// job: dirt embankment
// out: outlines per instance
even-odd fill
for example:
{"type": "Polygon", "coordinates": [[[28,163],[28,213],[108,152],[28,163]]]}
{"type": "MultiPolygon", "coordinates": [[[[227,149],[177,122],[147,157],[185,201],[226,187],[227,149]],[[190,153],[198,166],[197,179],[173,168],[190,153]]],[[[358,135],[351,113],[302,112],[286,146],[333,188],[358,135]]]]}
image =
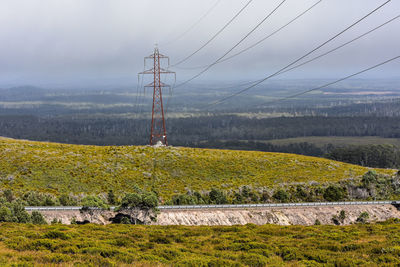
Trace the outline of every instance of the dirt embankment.
{"type": "MultiPolygon", "coordinates": [[[[342,224],[350,224],[355,222],[362,212],[367,212],[369,216],[368,221],[383,221],[392,218],[400,218],[400,211],[392,205],[362,205],[358,206],[337,206],[315,207],[293,208],[263,208],[241,209],[222,209],[190,210],[175,210],[161,211],[157,218],[157,222],[152,224],[159,225],[229,225],[253,223],[258,225],[267,224],[292,225],[314,225],[317,219],[323,224],[333,224],[332,216],[339,214],[343,209],[345,212],[345,218],[342,224]]],[[[91,216],[83,214],[78,211],[41,211],[49,223],[55,218],[65,224],[70,224],[73,219],[78,222],[87,220],[94,223],[105,224],[111,223],[110,218],[114,217],[116,213],[109,211],[98,213],[91,216]]]]}
{"type": "Polygon", "coordinates": [[[392,218],[400,218],[400,211],[391,205],[364,205],[362,206],[348,206],[316,207],[294,208],[271,208],[249,209],[215,210],[192,210],[182,211],[178,210],[174,211],[162,212],[158,217],[157,224],[164,225],[225,225],[244,224],[251,223],[259,225],[266,224],[293,225],[314,225],[317,219],[323,224],[333,224],[332,216],[338,216],[341,210],[345,211],[345,218],[342,224],[349,224],[355,222],[362,212],[367,212],[369,215],[369,221],[383,221],[392,218]]]}

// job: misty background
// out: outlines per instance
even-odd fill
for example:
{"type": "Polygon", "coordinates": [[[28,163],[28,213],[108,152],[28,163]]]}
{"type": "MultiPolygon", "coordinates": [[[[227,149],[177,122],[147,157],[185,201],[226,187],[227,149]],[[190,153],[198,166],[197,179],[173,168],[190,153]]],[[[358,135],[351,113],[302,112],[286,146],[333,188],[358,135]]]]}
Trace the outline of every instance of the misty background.
{"type": "MultiPolygon", "coordinates": [[[[0,88],[29,84],[42,87],[69,88],[133,86],[137,84],[137,73],[143,70],[143,57],[150,55],[157,43],[161,53],[170,56],[172,64],[184,58],[198,48],[219,30],[247,1],[240,0],[166,1],[162,0],[140,1],[115,0],[111,1],[101,0],[1,0],[0,8],[0,88]],[[205,17],[206,12],[215,5],[205,17]]],[[[259,79],[279,69],[323,42],[368,13],[384,1],[366,0],[324,0],[308,13],[286,28],[261,44],[233,59],[215,66],[191,83],[228,82],[259,79]]],[[[346,47],[308,65],[283,75],[277,79],[326,79],[339,78],[383,61],[400,53],[399,25],[400,19],[388,25],[346,47]]],[[[190,67],[209,64],[223,54],[238,41],[281,1],[254,0],[242,14],[221,34],[211,43],[181,66],[190,67]]],[[[313,4],[317,0],[288,0],[259,28],[233,52],[237,51],[250,45],[274,31],[313,4]]],[[[400,1],[393,1],[321,50],[326,51],[374,27],[399,14],[400,1]]],[[[400,61],[396,61],[362,75],[358,78],[399,78],[400,61]]],[[[178,83],[196,74],[198,70],[173,69],[177,74],[178,83]]]]}

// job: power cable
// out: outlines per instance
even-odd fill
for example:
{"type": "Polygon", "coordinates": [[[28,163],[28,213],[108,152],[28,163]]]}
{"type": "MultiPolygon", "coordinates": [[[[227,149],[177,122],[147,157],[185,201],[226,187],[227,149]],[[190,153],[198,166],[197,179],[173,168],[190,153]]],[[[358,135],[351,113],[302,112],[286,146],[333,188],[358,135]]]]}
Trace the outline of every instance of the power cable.
{"type": "Polygon", "coordinates": [[[253,27],[251,31],[246,34],[243,38],[232,47],[223,55],[211,64],[209,65],[203,70],[199,73],[195,75],[189,79],[177,85],[175,88],[177,88],[189,82],[198,77],[220,61],[223,58],[228,54],[240,44],[250,35],[260,26],[283,4],[287,0],[283,0],[266,16],[254,27],[253,27]]]}
{"type": "MultiPolygon", "coordinates": [[[[368,31],[336,47],[311,59],[285,70],[276,75],[277,76],[285,73],[309,63],[314,61],[335,51],[359,39],[373,32],[390,23],[400,18],[400,14],[391,19],[368,31]]],[[[238,85],[221,88],[222,89],[229,89],[243,86],[255,83],[261,81],[261,80],[262,79],[254,81],[248,82],[238,85]]]]}
{"type": "MultiPolygon", "coordinates": [[[[137,83],[136,95],[135,102],[135,109],[134,107],[136,118],[139,118],[140,116],[141,110],[140,110],[141,92],[141,88],[143,84],[143,76],[141,77],[138,73],[137,80],[138,78],[137,83]]],[[[143,71],[144,71],[146,67],[144,65],[143,71]]]]}
{"type": "Polygon", "coordinates": [[[136,90],[135,104],[134,107],[135,117],[138,118],[138,110],[139,112],[138,105],[139,89],[140,81],[140,76],[138,75],[136,90]]]}
{"type": "Polygon", "coordinates": [[[175,64],[171,65],[171,67],[174,67],[181,64],[193,56],[205,47],[212,41],[228,27],[247,7],[253,0],[249,0],[231,19],[215,34],[206,42],[199,48],[175,64]]]}
{"type": "Polygon", "coordinates": [[[321,89],[328,86],[338,83],[342,81],[353,77],[368,71],[374,69],[378,67],[386,64],[399,58],[400,58],[400,54],[399,56],[394,57],[385,61],[368,68],[365,69],[358,72],[345,77],[329,83],[323,85],[318,87],[301,92],[290,96],[285,97],[280,99],[267,102],[262,105],[264,105],[268,104],[282,101],[299,96],[303,95],[310,92],[321,89]]]}
{"type": "Polygon", "coordinates": [[[185,31],[177,37],[174,39],[166,43],[163,44],[165,45],[169,45],[177,41],[183,37],[188,33],[195,27],[205,18],[211,13],[214,9],[221,1],[222,0],[217,0],[206,12],[203,16],[202,16],[193,24],[185,31]]]}
{"type": "Polygon", "coordinates": [[[325,45],[338,37],[342,34],[362,21],[387,4],[392,0],[388,0],[370,12],[366,15],[359,19],[343,30],[318,46],[296,60],[282,68],[276,72],[264,78],[259,80],[255,83],[248,87],[228,96],[207,105],[204,107],[212,106],[223,102],[229,99],[249,90],[253,88],[259,84],[279,74],[283,71],[295,64],[306,57],[325,45]]]}
{"type": "Polygon", "coordinates": [[[140,118],[143,112],[143,107],[146,99],[145,98],[145,88],[143,86],[144,80],[144,79],[143,75],[142,75],[140,87],[138,88],[140,88],[139,103],[139,118],[140,118]],[[143,88],[143,96],[141,93],[141,89],[143,88]]]}
{"type": "Polygon", "coordinates": [[[173,85],[169,87],[169,95],[167,99],[165,113],[168,113],[168,109],[170,104],[171,101],[172,103],[173,92],[176,82],[176,74],[174,77],[174,81],[173,85]]]}
{"type": "MultiPolygon", "coordinates": [[[[307,9],[285,24],[276,30],[260,40],[246,48],[230,56],[219,61],[218,62],[217,64],[224,62],[237,56],[247,51],[263,42],[277,33],[285,28],[298,19],[304,15],[324,0],[319,0],[307,9]]],[[[186,67],[178,67],[176,68],[190,70],[199,69],[207,67],[207,65],[203,65],[203,66],[190,67],[184,68],[186,67]]]]}
{"type": "Polygon", "coordinates": [[[302,63],[294,66],[279,73],[279,75],[288,72],[292,70],[300,67],[304,65],[314,61],[335,51],[359,39],[373,32],[395,20],[399,18],[400,18],[400,15],[398,15],[380,25],[364,33],[351,40],[344,43],[343,44],[332,49],[313,58],[302,63]]]}

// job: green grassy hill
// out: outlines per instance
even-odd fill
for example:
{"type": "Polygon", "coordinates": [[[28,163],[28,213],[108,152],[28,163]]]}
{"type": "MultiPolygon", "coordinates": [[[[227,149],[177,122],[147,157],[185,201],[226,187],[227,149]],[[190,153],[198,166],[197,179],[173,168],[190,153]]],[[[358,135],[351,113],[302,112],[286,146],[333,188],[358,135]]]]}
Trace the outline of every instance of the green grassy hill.
{"type": "MultiPolygon", "coordinates": [[[[244,185],[250,185],[255,187],[272,186],[282,183],[305,182],[314,181],[318,182],[337,181],[344,179],[358,177],[364,174],[368,168],[333,161],[325,159],[290,154],[244,151],[237,151],[172,147],[126,146],[91,146],[38,142],[0,138],[0,188],[10,188],[18,192],[25,192],[31,190],[46,192],[58,195],[62,193],[84,194],[98,194],[112,189],[116,192],[125,192],[130,191],[137,185],[145,189],[157,188],[161,197],[167,198],[176,193],[184,193],[186,189],[199,190],[208,190],[214,187],[226,190],[235,189],[244,185]]],[[[394,174],[395,170],[376,170],[382,174],[394,174]]]]}

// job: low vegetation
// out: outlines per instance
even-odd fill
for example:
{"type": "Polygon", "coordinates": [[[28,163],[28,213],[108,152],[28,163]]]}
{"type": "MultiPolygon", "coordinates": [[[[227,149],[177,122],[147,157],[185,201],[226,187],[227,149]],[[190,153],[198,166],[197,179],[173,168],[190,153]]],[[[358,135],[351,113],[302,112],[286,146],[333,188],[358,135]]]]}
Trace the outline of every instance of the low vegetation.
{"type": "Polygon", "coordinates": [[[255,188],[248,186],[243,186],[236,190],[224,191],[216,189],[202,193],[190,190],[183,194],[177,194],[173,196],[171,200],[166,202],[166,204],[180,205],[203,204],[233,204],[254,203],[297,202],[325,202],[363,200],[396,200],[400,199],[400,175],[391,176],[381,175],[372,170],[365,173],[362,177],[355,179],[350,179],[334,182],[316,183],[318,182],[286,184],[285,186],[279,186],[268,188],[255,188]]]}
{"type": "MultiPolygon", "coordinates": [[[[23,195],[33,190],[45,194],[40,203],[48,203],[52,201],[46,195],[57,195],[59,204],[66,203],[72,205],[83,196],[92,195],[102,195],[105,199],[110,189],[119,196],[133,191],[136,185],[147,191],[156,193],[161,203],[171,200],[173,195],[185,193],[190,190],[202,193],[210,192],[214,188],[226,192],[232,192],[244,186],[260,189],[287,185],[297,183],[333,183],[362,177],[369,169],[359,166],[323,159],[290,154],[243,151],[235,151],[173,147],[164,147],[156,148],[145,146],[88,146],[26,141],[0,138],[0,188],[14,190],[15,195],[23,195]]],[[[375,169],[376,173],[391,179],[396,170],[375,169]]]]}
{"type": "Polygon", "coordinates": [[[12,205],[16,204],[24,206],[82,206],[81,212],[87,215],[87,217],[92,217],[103,210],[107,210],[113,205],[124,214],[129,215],[125,223],[146,223],[156,219],[157,205],[185,205],[208,204],[231,204],[264,203],[307,202],[321,202],[367,200],[400,200],[400,178],[399,174],[391,176],[379,174],[371,169],[360,178],[343,180],[336,182],[317,183],[317,182],[284,184],[273,187],[262,187],[242,186],[236,189],[227,190],[215,188],[200,191],[188,190],[183,193],[177,193],[160,203],[160,196],[154,191],[146,191],[135,185],[131,191],[123,194],[116,194],[111,188],[107,194],[103,193],[96,195],[71,195],[62,194],[58,196],[50,194],[33,191],[19,196],[9,189],[0,190],[1,205],[12,205]]]}
{"type": "Polygon", "coordinates": [[[47,224],[44,218],[38,211],[34,211],[30,214],[25,211],[26,202],[22,200],[15,198],[10,190],[6,190],[0,198],[0,222],[30,223],[37,224],[47,224]]]}
{"type": "Polygon", "coordinates": [[[397,220],[391,220],[383,223],[373,224],[358,224],[346,226],[321,225],[309,226],[246,225],[242,226],[205,226],[187,227],[183,226],[95,225],[39,225],[6,223],[0,224],[0,265],[54,265],[52,264],[95,266],[132,265],[147,266],[151,265],[198,266],[313,266],[317,265],[338,266],[350,266],[363,265],[367,266],[400,265],[400,250],[399,241],[400,225],[397,220]]]}

